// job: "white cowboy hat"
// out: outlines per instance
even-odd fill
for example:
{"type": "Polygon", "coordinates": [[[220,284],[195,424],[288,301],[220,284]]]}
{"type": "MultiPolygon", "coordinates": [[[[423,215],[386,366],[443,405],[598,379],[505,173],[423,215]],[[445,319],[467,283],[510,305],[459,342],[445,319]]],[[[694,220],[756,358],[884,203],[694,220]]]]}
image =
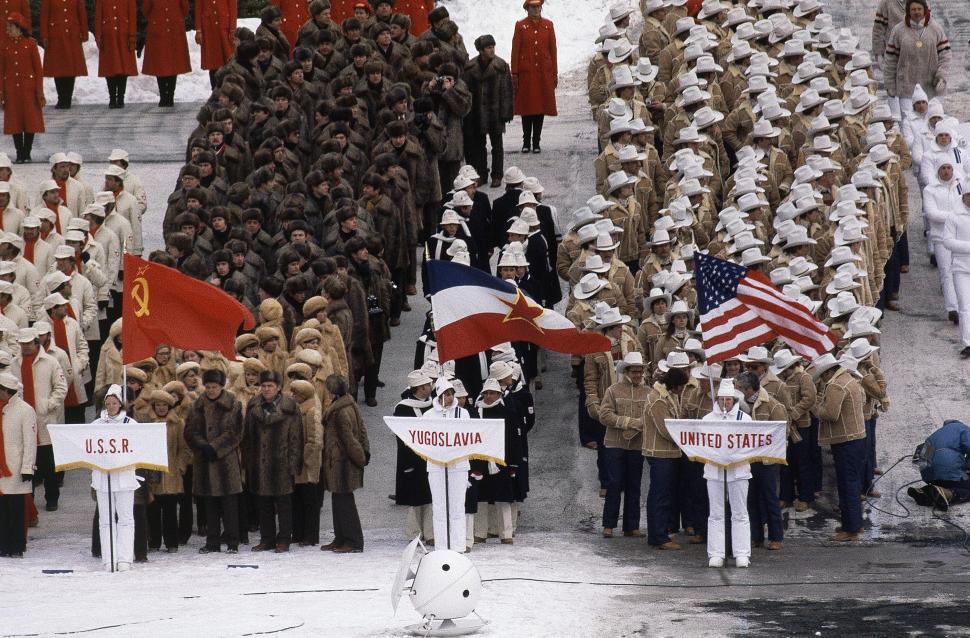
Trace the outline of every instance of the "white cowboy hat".
{"type": "Polygon", "coordinates": [[[650,290],[649,294],[645,296],[642,303],[645,312],[649,314],[652,312],[652,307],[653,303],[659,300],[665,301],[668,307],[671,305],[672,301],[671,295],[660,287],[655,287],[650,290]]]}
{"type": "Polygon", "coordinates": [[[690,360],[686,352],[678,351],[676,350],[669,353],[666,358],[659,361],[657,366],[660,371],[666,372],[673,368],[685,369],[690,367],[690,360]]]}
{"type": "Polygon", "coordinates": [[[621,361],[617,362],[616,367],[616,374],[624,374],[629,367],[646,367],[641,353],[637,350],[633,350],[625,355],[621,361]]]}
{"type": "Polygon", "coordinates": [[[584,300],[592,297],[609,283],[600,277],[594,272],[590,272],[582,277],[573,289],[573,296],[577,299],[584,300]]]}
{"type": "Polygon", "coordinates": [[[627,315],[623,315],[618,308],[610,307],[603,312],[595,314],[592,320],[597,324],[596,328],[601,330],[607,328],[619,325],[624,325],[630,322],[631,317],[627,315]]]}
{"type": "Polygon", "coordinates": [[[838,366],[839,362],[832,353],[825,353],[814,359],[810,367],[812,373],[813,379],[817,380],[825,372],[830,369],[838,366]]]}

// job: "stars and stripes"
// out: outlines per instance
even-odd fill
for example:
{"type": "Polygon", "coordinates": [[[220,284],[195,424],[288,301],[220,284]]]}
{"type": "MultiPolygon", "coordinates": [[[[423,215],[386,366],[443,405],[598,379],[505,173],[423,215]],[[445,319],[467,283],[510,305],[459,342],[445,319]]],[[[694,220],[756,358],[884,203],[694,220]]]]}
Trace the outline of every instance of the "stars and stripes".
{"type": "Polygon", "coordinates": [[[804,306],[796,300],[783,294],[762,274],[733,263],[698,253],[695,257],[700,326],[707,362],[713,363],[734,357],[755,345],[780,337],[797,352],[805,357],[812,359],[832,349],[837,341],[835,335],[804,306]]]}

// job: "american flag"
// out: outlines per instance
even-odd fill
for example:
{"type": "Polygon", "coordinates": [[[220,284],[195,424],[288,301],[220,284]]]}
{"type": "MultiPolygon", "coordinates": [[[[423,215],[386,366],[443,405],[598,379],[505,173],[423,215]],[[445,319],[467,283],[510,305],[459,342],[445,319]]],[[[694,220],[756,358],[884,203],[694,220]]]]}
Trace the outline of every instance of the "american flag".
{"type": "Polygon", "coordinates": [[[706,358],[710,364],[737,356],[751,347],[780,336],[794,350],[806,358],[812,359],[831,350],[837,344],[837,339],[827,326],[817,320],[808,309],[796,300],[783,294],[762,274],[734,263],[696,253],[695,258],[700,325],[706,358]]]}

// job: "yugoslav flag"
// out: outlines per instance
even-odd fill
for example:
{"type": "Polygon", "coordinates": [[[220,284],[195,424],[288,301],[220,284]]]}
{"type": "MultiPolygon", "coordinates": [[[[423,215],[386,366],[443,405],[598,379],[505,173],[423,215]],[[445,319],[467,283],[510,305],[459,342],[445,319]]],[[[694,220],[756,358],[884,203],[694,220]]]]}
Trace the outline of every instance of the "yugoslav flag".
{"type": "Polygon", "coordinates": [[[512,341],[527,341],[553,351],[571,354],[586,354],[608,351],[611,346],[609,339],[602,334],[580,331],[565,317],[538,305],[513,284],[499,279],[477,269],[441,260],[431,260],[428,265],[434,326],[440,362],[443,362],[479,353],[496,344],[512,341]]]}

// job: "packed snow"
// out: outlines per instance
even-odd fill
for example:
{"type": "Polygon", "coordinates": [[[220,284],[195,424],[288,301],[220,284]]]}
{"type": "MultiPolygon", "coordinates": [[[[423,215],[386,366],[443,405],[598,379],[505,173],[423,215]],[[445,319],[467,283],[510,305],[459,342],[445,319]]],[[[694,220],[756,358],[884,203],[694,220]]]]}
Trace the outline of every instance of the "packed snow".
{"type": "MultiPolygon", "coordinates": [[[[186,32],[190,61],[193,72],[179,76],[175,97],[176,102],[198,102],[206,100],[211,93],[208,72],[201,69],[201,47],[195,41],[195,30],[186,32]]],[[[88,75],[76,79],[73,103],[78,104],[107,104],[107,87],[104,78],[98,77],[98,50],[93,35],[83,45],[88,75]]],[[[129,78],[125,98],[126,103],[157,103],[159,95],[155,76],[139,75],[129,78]]],[[[56,102],[56,93],[53,78],[45,78],[44,83],[47,100],[50,105],[56,102]]],[[[251,18],[238,20],[238,26],[246,26],[255,32],[260,20],[251,18]]],[[[140,70],[143,58],[135,60],[140,70]]]]}
{"type": "MultiPolygon", "coordinates": [[[[545,5],[543,14],[555,23],[559,53],[559,70],[562,75],[580,65],[584,64],[591,54],[598,29],[608,11],[609,0],[552,0],[545,5]]],[[[473,43],[478,36],[488,33],[495,37],[498,55],[508,60],[510,54],[514,23],[525,16],[520,0],[489,0],[476,2],[443,2],[458,25],[471,55],[475,55],[473,43]]],[[[192,72],[179,76],[175,97],[176,102],[196,102],[206,100],[210,93],[208,72],[201,69],[200,47],[195,41],[195,31],[186,32],[192,72]]],[[[76,79],[74,104],[107,104],[107,90],[104,78],[98,77],[98,50],[92,36],[83,46],[89,75],[76,79]]],[[[129,79],[125,99],[127,103],[151,103],[159,101],[155,76],[138,75],[129,79]]],[[[56,92],[52,78],[45,78],[45,92],[49,103],[56,101],[56,92]]],[[[258,18],[239,19],[238,25],[247,27],[254,31],[259,24],[258,18]]],[[[142,61],[140,57],[137,62],[140,69],[142,61]]]]}

